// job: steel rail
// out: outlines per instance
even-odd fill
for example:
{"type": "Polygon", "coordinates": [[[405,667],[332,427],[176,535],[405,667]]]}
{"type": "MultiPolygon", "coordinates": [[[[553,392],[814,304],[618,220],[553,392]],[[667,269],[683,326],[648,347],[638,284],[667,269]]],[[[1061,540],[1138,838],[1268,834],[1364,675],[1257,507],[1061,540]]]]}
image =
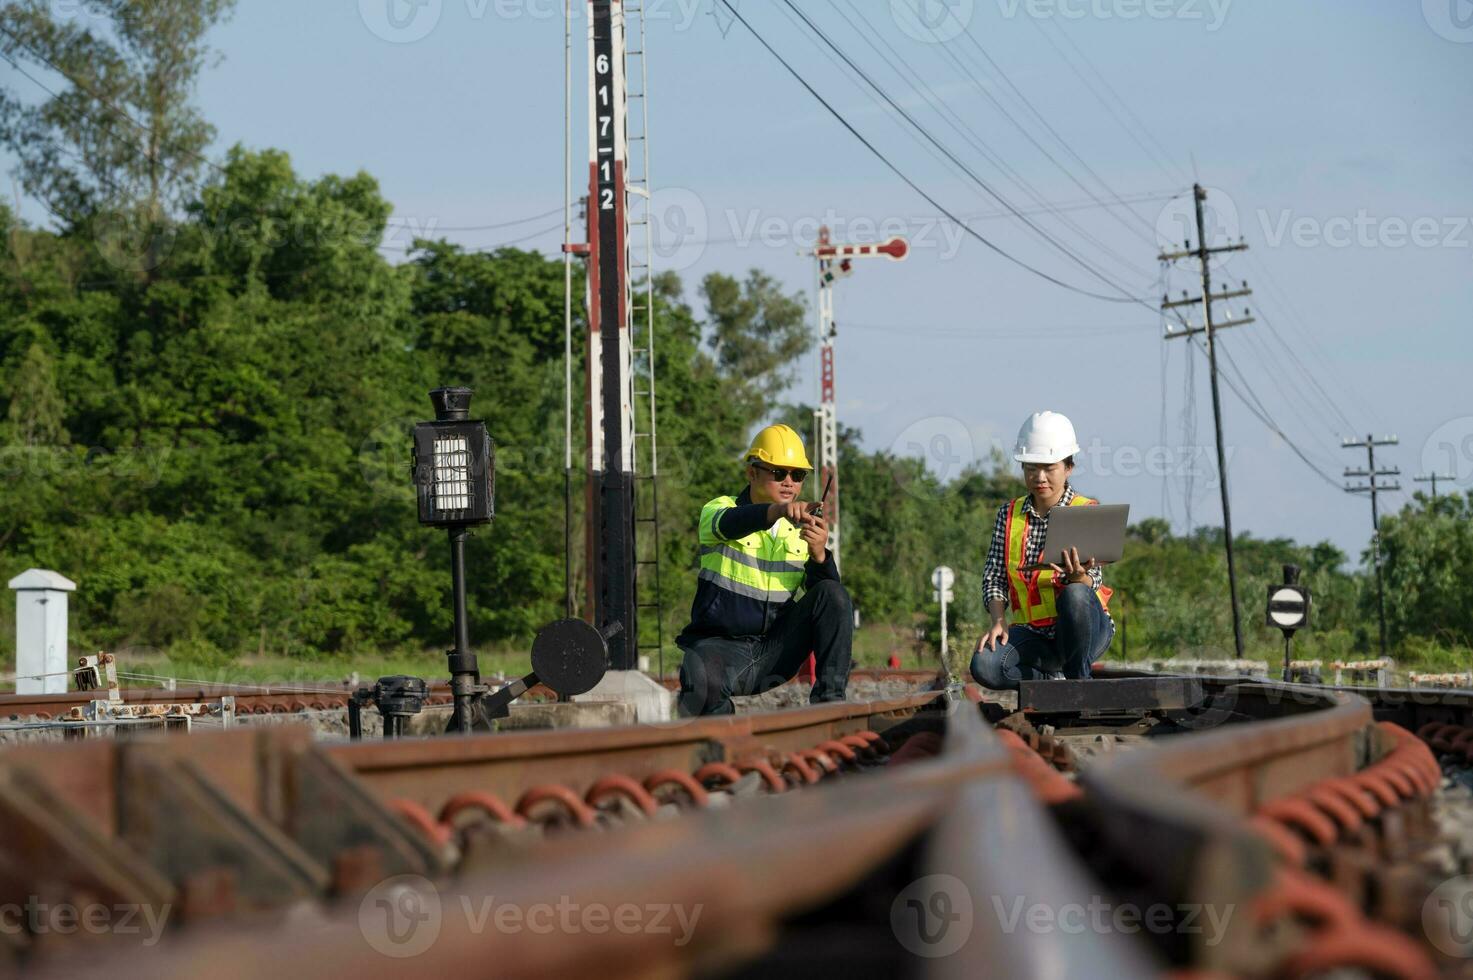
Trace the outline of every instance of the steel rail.
{"type": "MultiPolygon", "coordinates": [[[[433,889],[422,886],[413,900],[432,900],[438,910],[434,940],[412,960],[416,973],[460,972],[479,963],[506,977],[679,975],[701,967],[750,959],[778,947],[786,922],[821,909],[909,852],[917,855],[913,866],[897,868],[903,882],[913,876],[947,875],[944,893],[965,904],[967,927],[979,940],[940,975],[979,975],[1007,965],[1009,975],[1037,975],[1046,966],[1073,966],[1077,975],[1148,976],[1160,967],[1143,948],[1122,935],[1060,934],[1015,942],[1003,933],[989,896],[1058,902],[1061,895],[1098,890],[1098,885],[1063,847],[1044,809],[1017,775],[1013,759],[973,710],[953,712],[941,756],[890,769],[883,777],[845,780],[829,788],[740,803],[673,823],[649,823],[624,829],[613,849],[608,838],[577,834],[538,847],[536,858],[433,889]],[[688,937],[652,930],[496,929],[492,904],[525,913],[569,907],[575,912],[682,908],[696,918],[688,937]],[[982,825],[992,830],[984,846],[976,831],[982,825]],[[490,911],[482,919],[464,910],[490,911]]],[[[272,975],[296,977],[348,974],[366,978],[402,976],[403,960],[389,958],[369,900],[344,905],[323,921],[266,928],[208,928],[150,956],[66,963],[67,976],[191,975],[204,969],[222,978],[260,976],[269,960],[272,975]]],[[[877,955],[862,964],[872,971],[898,972],[917,963],[870,930],[850,933],[855,944],[838,958],[877,955]]],[[[902,916],[910,911],[897,894],[902,916]]]]}
{"type": "MultiPolygon", "coordinates": [[[[308,684],[218,684],[182,683],[173,690],[162,688],[122,687],[119,694],[127,704],[173,704],[215,700],[223,696],[235,697],[237,714],[295,713],[310,710],[328,710],[345,706],[354,689],[345,682],[320,681],[308,684]],[[339,682],[342,690],[326,690],[339,682]]],[[[106,700],[107,691],[72,691],[44,694],[0,693],[0,718],[58,718],[95,700],[106,700]]],[[[936,670],[872,668],[857,667],[851,673],[851,680],[890,681],[920,685],[936,679],[936,670]]],[[[428,705],[448,704],[449,686],[447,681],[431,681],[428,705]]],[[[531,701],[555,699],[556,693],[539,684],[530,689],[522,700],[531,701]]],[[[678,677],[670,675],[656,679],[667,689],[679,689],[678,677]]]]}
{"type": "MultiPolygon", "coordinates": [[[[34,832],[40,812],[93,821],[102,837],[89,845],[82,826],[70,831],[81,854],[96,854],[112,840],[139,841],[136,810],[160,789],[188,802],[170,766],[207,776],[219,800],[193,803],[204,815],[246,814],[295,834],[305,865],[291,873],[292,847],[240,851],[273,857],[282,867],[253,887],[296,880],[296,894],[352,896],[318,922],[197,928],[148,955],[66,960],[67,976],[165,974],[208,967],[213,974],[303,976],[348,970],[368,976],[402,975],[404,961],[384,955],[373,903],[402,897],[369,890],[386,875],[410,871],[436,878],[439,936],[413,963],[416,972],[484,967],[509,976],[592,971],[611,976],[668,974],[742,963],[804,965],[803,940],[885,973],[927,964],[935,975],[1041,975],[1067,963],[1079,975],[1151,976],[1170,964],[1231,974],[1273,971],[1302,931],[1264,931],[1263,910],[1292,898],[1273,846],[1242,819],[1269,804],[1315,793],[1328,779],[1407,761],[1407,735],[1375,724],[1365,699],[1319,688],[1215,678],[1208,699],[1183,721],[1198,730],[1159,739],[1089,766],[1075,788],[1009,732],[993,734],[976,710],[938,691],[868,704],[842,704],[659,726],[323,746],[297,728],[11,750],[0,756],[0,824],[34,832]],[[508,797],[550,779],[576,801],[595,780],[621,774],[633,782],[657,765],[734,772],[733,762],[770,763],[823,741],[924,721],[946,731],[939,756],[902,762],[917,735],[885,767],[797,792],[770,792],[673,819],[624,820],[615,832],[506,839],[461,864],[462,877],[447,883],[437,859],[416,863],[414,847],[442,848],[441,826],[382,817],[389,800],[404,800],[430,811],[450,793],[475,789],[508,797]],[[1173,948],[1129,939],[1119,929],[1031,931],[1015,914],[1099,899],[1240,910],[1217,943],[1186,935],[1173,948]],[[651,931],[497,929],[469,913],[491,901],[523,910],[571,901],[584,908],[663,905],[702,909],[701,922],[685,945],[651,931]],[[937,889],[967,902],[968,938],[952,956],[922,963],[901,955],[906,901],[929,902],[937,889]],[[366,842],[394,852],[395,861],[346,861],[341,831],[326,832],[343,807],[366,842]],[[1044,808],[1043,775],[1067,788],[1044,808]],[[933,891],[906,897],[924,880],[933,891]],[[312,796],[319,779],[333,792],[312,796]]],[[[208,869],[170,855],[205,827],[189,812],[170,824],[168,808],[147,811],[160,824],[136,858],[106,868],[144,898],[208,869]]],[[[1434,785],[1423,767],[1422,792],[1434,785]]]]}
{"type": "Polygon", "coordinates": [[[866,730],[883,731],[944,696],[939,690],[870,702],[847,702],[770,712],[598,729],[513,732],[469,738],[361,742],[326,746],[323,751],[384,798],[411,799],[435,813],[455,793],[471,786],[513,801],[535,784],[560,784],[582,795],[601,777],[616,773],[641,780],[666,769],[692,773],[707,763],[764,760],[779,767],[789,753],[812,748],[825,741],[866,730]]]}

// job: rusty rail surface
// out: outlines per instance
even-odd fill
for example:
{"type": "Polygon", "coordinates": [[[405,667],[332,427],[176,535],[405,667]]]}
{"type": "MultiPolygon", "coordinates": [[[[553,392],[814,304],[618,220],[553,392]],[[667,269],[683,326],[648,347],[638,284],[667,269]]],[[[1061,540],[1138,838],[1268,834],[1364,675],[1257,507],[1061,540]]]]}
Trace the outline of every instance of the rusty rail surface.
{"type": "MultiPolygon", "coordinates": [[[[273,685],[180,683],[176,689],[141,687],[121,687],[120,694],[125,703],[135,705],[204,702],[227,696],[235,698],[237,714],[282,714],[344,707],[354,689],[346,682],[321,681],[306,685],[285,684],[273,685]]],[[[0,718],[49,720],[60,718],[94,700],[107,698],[106,692],[73,690],[59,693],[26,695],[0,692],[0,718]]],[[[936,670],[872,668],[858,667],[851,672],[851,680],[883,680],[924,685],[936,679],[936,670]]],[[[450,703],[449,683],[445,681],[431,681],[429,687],[430,695],[425,704],[430,706],[450,703]]],[[[522,701],[553,700],[557,694],[539,684],[530,689],[522,701]]],[[[679,688],[679,677],[672,674],[657,678],[663,686],[674,691],[679,688]]],[[[508,678],[489,678],[494,685],[507,682],[508,678]]]]}
{"type": "MultiPolygon", "coordinates": [[[[123,702],[133,705],[190,703],[216,701],[225,696],[234,697],[237,714],[283,714],[345,707],[353,689],[344,683],[341,691],[283,685],[180,684],[176,689],[122,687],[120,693],[123,702]]],[[[22,695],[12,693],[0,694],[0,718],[49,720],[62,718],[92,701],[107,699],[106,691],[70,691],[62,693],[22,695]]],[[[449,683],[441,682],[431,685],[427,706],[449,703],[449,683]]]]}
{"type": "Polygon", "coordinates": [[[927,692],[863,704],[850,702],[772,712],[600,729],[514,732],[469,739],[433,739],[339,744],[323,749],[327,756],[354,773],[383,798],[408,799],[437,813],[449,798],[470,785],[513,802],[531,788],[541,784],[563,785],[582,797],[599,778],[620,774],[642,782],[665,771],[692,773],[711,763],[754,764],[762,760],[779,771],[797,754],[865,730],[882,731],[942,697],[942,692],[927,692]]]}
{"type": "MultiPolygon", "coordinates": [[[[509,977],[590,972],[612,976],[775,970],[1143,976],[1186,970],[1241,976],[1293,976],[1345,965],[1416,978],[1434,969],[1425,947],[1406,938],[1427,883],[1414,859],[1436,836],[1425,802],[1442,777],[1426,746],[1348,693],[1229,679],[1209,681],[1210,697],[1184,720],[1189,730],[1092,764],[1073,782],[1012,731],[985,727],[977,706],[937,691],[865,705],[848,704],[622,729],[520,733],[454,739],[326,745],[293,728],[8,749],[0,763],[0,904],[26,894],[81,894],[172,907],[185,928],[159,949],[130,952],[116,935],[94,959],[45,957],[60,936],[27,936],[24,954],[69,975],[156,975],[208,968],[213,975],[404,974],[403,948],[383,917],[394,909],[435,910],[436,937],[411,961],[414,971],[484,969],[509,977]],[[489,902],[514,909],[699,908],[685,943],[657,930],[495,928],[472,913],[489,902]],[[1164,909],[1178,928],[1183,907],[1229,912],[1217,936],[1179,928],[1145,937],[1116,928],[1034,930],[1017,916],[1092,901],[1164,909]],[[289,924],[240,918],[310,897],[326,903],[323,918],[289,924]],[[939,957],[925,920],[967,922],[964,938],[939,957]]],[[[1447,758],[1473,760],[1473,712],[1449,707],[1420,734],[1447,758]]]]}

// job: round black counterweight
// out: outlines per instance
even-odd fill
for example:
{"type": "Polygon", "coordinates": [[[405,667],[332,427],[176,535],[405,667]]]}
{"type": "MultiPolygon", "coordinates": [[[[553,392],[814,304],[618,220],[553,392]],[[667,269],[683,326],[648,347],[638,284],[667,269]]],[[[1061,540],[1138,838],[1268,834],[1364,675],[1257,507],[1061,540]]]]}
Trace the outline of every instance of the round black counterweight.
{"type": "Polygon", "coordinates": [[[597,685],[608,669],[608,651],[606,641],[595,627],[579,619],[569,618],[551,623],[538,632],[532,645],[531,658],[532,669],[541,683],[561,695],[574,695],[587,692],[597,685]]]}

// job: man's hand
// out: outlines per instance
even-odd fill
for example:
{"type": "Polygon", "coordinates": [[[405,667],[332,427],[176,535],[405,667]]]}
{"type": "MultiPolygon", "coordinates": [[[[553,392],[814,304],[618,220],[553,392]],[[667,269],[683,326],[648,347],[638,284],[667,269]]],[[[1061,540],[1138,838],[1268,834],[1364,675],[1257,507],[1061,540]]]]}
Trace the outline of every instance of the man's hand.
{"type": "Polygon", "coordinates": [[[1093,558],[1084,563],[1080,561],[1077,548],[1070,548],[1062,554],[1063,565],[1050,563],[1048,567],[1053,571],[1056,581],[1061,580],[1069,584],[1085,584],[1094,585],[1090,572],[1097,564],[1093,558]]]}
{"type": "Polygon", "coordinates": [[[995,620],[990,628],[978,641],[975,652],[991,651],[999,644],[1007,644],[1009,632],[1005,620],[995,620]]]}
{"type": "Polygon", "coordinates": [[[800,527],[800,536],[808,544],[811,558],[818,563],[823,563],[826,559],[826,545],[829,533],[826,523],[823,518],[812,514],[808,514],[803,517],[800,527]]]}
{"type": "Polygon", "coordinates": [[[768,508],[769,523],[775,524],[779,519],[786,518],[793,525],[801,527],[809,511],[815,506],[815,502],[794,500],[788,503],[774,502],[768,508]]]}

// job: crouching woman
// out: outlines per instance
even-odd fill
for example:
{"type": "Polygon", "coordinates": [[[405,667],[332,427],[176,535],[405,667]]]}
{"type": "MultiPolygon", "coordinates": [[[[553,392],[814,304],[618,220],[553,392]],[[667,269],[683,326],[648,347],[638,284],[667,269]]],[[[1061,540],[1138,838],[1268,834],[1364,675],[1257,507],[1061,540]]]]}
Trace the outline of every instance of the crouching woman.
{"type": "Polygon", "coordinates": [[[1077,493],[1068,481],[1079,447],[1072,424],[1065,416],[1047,411],[1031,415],[1020,431],[1014,457],[1021,465],[1027,493],[1003,505],[997,514],[983,576],[983,594],[992,625],[979,640],[971,664],[971,673],[980,684],[993,689],[1016,689],[1022,680],[1089,678],[1092,663],[1109,647],[1115,630],[1107,609],[1111,590],[1103,586],[1102,572],[1093,559],[1082,563],[1074,549],[1061,556],[1063,564],[1048,564],[1034,571],[1023,570],[1038,563],[1045,542],[1049,516],[1054,507],[1092,505],[1099,502],[1077,493]]]}

